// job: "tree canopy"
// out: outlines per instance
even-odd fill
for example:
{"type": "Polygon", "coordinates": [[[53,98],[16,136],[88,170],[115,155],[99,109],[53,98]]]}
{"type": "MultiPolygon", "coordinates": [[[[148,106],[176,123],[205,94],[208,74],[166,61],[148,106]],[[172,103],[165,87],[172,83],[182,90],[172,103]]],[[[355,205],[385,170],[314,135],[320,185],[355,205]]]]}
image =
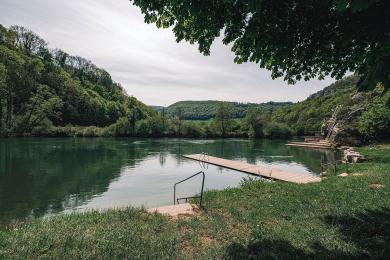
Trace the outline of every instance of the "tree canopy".
{"type": "MultiPolygon", "coordinates": [[[[180,101],[173,104],[167,107],[167,113],[170,115],[176,115],[180,107],[182,116],[186,120],[208,120],[214,118],[218,109],[220,106],[221,101],[213,100],[208,100],[206,101],[180,101]]],[[[232,118],[243,118],[248,110],[252,108],[256,108],[259,113],[268,113],[280,107],[287,106],[293,104],[290,102],[274,102],[270,102],[257,104],[258,103],[250,103],[228,102],[232,107],[232,118]]]]}
{"type": "Polygon", "coordinates": [[[210,55],[210,47],[214,40],[223,32],[223,42],[227,45],[231,44],[236,63],[251,62],[258,63],[261,68],[266,68],[272,72],[272,78],[283,77],[288,83],[292,84],[301,79],[308,80],[314,78],[324,79],[325,75],[340,79],[349,71],[357,73],[360,77],[358,88],[365,90],[374,89],[380,81],[387,91],[390,85],[390,1],[386,0],[219,0],[210,1],[206,0],[130,0],[135,5],[140,7],[147,23],[154,23],[160,28],[172,27],[178,42],[184,40],[193,43],[198,43],[200,52],[206,55],[210,55]]]}

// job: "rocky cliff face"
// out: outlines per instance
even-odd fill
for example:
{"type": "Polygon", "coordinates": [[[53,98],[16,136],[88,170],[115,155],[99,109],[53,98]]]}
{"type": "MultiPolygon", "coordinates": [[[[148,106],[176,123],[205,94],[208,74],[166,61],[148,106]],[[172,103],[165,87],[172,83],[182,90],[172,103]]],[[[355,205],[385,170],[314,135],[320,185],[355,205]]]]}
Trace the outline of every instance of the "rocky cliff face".
{"type": "Polygon", "coordinates": [[[339,146],[342,145],[360,145],[364,142],[361,138],[361,134],[356,127],[356,124],[363,112],[367,109],[372,93],[368,92],[359,92],[355,89],[350,95],[351,97],[349,102],[342,105],[342,108],[337,118],[337,122],[334,128],[334,132],[332,135],[332,142],[339,146]]]}

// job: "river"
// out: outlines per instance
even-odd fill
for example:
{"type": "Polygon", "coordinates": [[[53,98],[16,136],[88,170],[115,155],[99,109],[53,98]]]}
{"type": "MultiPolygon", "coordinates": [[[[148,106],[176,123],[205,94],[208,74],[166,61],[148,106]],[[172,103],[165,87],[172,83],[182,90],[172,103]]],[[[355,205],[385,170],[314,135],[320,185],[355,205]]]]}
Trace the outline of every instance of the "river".
{"type": "MultiPolygon", "coordinates": [[[[0,224],[6,224],[15,220],[52,215],[64,212],[136,206],[152,207],[173,204],[173,184],[201,170],[206,172],[205,189],[221,189],[238,186],[243,178],[249,178],[246,174],[210,165],[204,169],[198,162],[183,158],[182,155],[206,152],[211,155],[228,159],[244,161],[255,164],[265,164],[299,173],[318,174],[322,157],[329,161],[334,161],[336,157],[335,152],[289,147],[285,146],[286,140],[213,139],[164,139],[104,138],[11,138],[9,139],[0,139],[0,224]]],[[[179,197],[194,195],[200,191],[201,177],[199,176],[177,187],[179,197]]]]}

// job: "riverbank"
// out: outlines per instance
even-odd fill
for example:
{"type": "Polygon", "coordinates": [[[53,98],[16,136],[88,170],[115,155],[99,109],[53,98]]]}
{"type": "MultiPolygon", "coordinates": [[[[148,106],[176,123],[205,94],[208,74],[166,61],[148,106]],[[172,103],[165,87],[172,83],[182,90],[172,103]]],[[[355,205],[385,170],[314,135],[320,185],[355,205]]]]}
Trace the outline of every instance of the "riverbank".
{"type": "Polygon", "coordinates": [[[205,212],[198,217],[189,219],[182,219],[174,222],[156,214],[149,214],[141,209],[112,210],[102,213],[95,212],[60,216],[49,219],[39,219],[9,226],[8,229],[0,231],[0,258],[143,258],[222,258],[360,258],[388,258],[390,254],[390,145],[378,145],[356,149],[364,155],[366,160],[359,164],[346,164],[339,167],[338,173],[349,173],[347,177],[329,177],[319,184],[300,185],[278,182],[269,183],[258,181],[247,181],[239,188],[206,192],[204,201],[205,212]]]}
{"type": "Polygon", "coordinates": [[[224,133],[220,133],[220,128],[215,120],[202,121],[198,120],[185,120],[179,121],[168,118],[166,123],[151,120],[141,120],[138,127],[132,127],[128,124],[122,124],[116,123],[105,127],[91,126],[53,126],[46,128],[39,128],[31,132],[2,134],[0,130],[0,138],[13,137],[121,137],[156,138],[166,137],[169,138],[238,138],[259,137],[272,139],[289,138],[293,136],[298,136],[298,134],[292,132],[289,128],[282,124],[270,124],[262,133],[255,136],[251,134],[246,124],[243,119],[229,119],[229,130],[224,133]]]}

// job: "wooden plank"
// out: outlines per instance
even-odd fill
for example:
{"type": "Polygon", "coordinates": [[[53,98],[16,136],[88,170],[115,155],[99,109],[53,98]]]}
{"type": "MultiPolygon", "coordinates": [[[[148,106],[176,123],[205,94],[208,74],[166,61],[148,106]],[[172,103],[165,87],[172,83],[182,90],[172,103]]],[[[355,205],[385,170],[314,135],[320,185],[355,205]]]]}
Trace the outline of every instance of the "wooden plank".
{"type": "Polygon", "coordinates": [[[290,172],[280,169],[263,165],[258,165],[250,164],[245,162],[229,160],[217,157],[200,154],[195,154],[191,155],[184,155],[185,158],[187,158],[222,167],[243,172],[246,173],[259,176],[270,179],[302,184],[309,183],[321,182],[321,178],[317,176],[312,176],[305,174],[296,173],[290,172]]]}
{"type": "Polygon", "coordinates": [[[333,145],[329,143],[311,142],[290,142],[286,144],[287,146],[302,147],[312,148],[329,149],[335,149],[333,145]]]}

